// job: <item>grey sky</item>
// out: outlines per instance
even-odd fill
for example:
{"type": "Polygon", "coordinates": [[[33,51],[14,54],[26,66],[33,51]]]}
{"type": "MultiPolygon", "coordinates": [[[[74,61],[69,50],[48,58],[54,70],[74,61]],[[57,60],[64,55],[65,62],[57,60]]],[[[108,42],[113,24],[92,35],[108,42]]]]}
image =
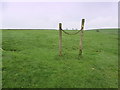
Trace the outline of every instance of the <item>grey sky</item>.
{"type": "Polygon", "coordinates": [[[117,7],[118,3],[116,2],[6,2],[2,3],[2,28],[41,28],[45,29],[46,28],[52,28],[57,29],[58,27],[58,23],[61,22],[63,23],[63,28],[69,28],[67,29],[75,28],[80,29],[80,25],[81,21],[82,18],[86,19],[85,25],[85,29],[100,28],[111,28],[118,27],[118,5],[117,7]]]}

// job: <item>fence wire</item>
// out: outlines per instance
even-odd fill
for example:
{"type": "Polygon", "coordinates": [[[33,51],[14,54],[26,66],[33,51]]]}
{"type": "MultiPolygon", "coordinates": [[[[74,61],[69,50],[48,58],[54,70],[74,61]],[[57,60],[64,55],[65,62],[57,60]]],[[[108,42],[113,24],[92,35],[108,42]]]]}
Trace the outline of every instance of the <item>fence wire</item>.
{"type": "Polygon", "coordinates": [[[65,34],[69,35],[73,35],[78,34],[81,30],[78,31],[74,33],[69,33],[64,30],[62,30],[65,34]]]}

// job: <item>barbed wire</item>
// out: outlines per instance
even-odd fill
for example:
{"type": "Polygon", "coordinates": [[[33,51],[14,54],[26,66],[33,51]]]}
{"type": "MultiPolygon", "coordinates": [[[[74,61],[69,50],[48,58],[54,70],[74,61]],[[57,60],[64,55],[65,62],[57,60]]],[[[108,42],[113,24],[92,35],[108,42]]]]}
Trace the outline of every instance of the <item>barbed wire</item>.
{"type": "Polygon", "coordinates": [[[81,30],[78,31],[74,33],[69,33],[64,30],[60,29],[66,34],[69,35],[73,35],[78,34],[81,30]]]}

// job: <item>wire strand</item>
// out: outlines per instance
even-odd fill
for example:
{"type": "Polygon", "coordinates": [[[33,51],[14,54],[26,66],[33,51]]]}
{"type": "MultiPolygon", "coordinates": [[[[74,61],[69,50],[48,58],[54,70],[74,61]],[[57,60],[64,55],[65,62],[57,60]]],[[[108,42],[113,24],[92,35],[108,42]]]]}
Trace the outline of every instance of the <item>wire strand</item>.
{"type": "Polygon", "coordinates": [[[78,31],[74,33],[69,33],[64,30],[62,30],[65,34],[69,35],[73,35],[78,34],[81,30],[78,31]]]}

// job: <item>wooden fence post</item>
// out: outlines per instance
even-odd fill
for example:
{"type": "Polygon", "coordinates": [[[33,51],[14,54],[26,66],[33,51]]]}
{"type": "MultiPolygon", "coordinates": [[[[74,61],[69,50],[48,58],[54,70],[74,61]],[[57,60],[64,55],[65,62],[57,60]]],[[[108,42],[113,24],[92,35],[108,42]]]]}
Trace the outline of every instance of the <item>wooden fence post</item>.
{"type": "Polygon", "coordinates": [[[82,55],[83,49],[83,32],[85,19],[82,19],[81,29],[80,36],[80,46],[79,51],[79,55],[82,55]]]}
{"type": "Polygon", "coordinates": [[[59,56],[63,55],[62,54],[62,23],[59,23],[59,56]]]}

